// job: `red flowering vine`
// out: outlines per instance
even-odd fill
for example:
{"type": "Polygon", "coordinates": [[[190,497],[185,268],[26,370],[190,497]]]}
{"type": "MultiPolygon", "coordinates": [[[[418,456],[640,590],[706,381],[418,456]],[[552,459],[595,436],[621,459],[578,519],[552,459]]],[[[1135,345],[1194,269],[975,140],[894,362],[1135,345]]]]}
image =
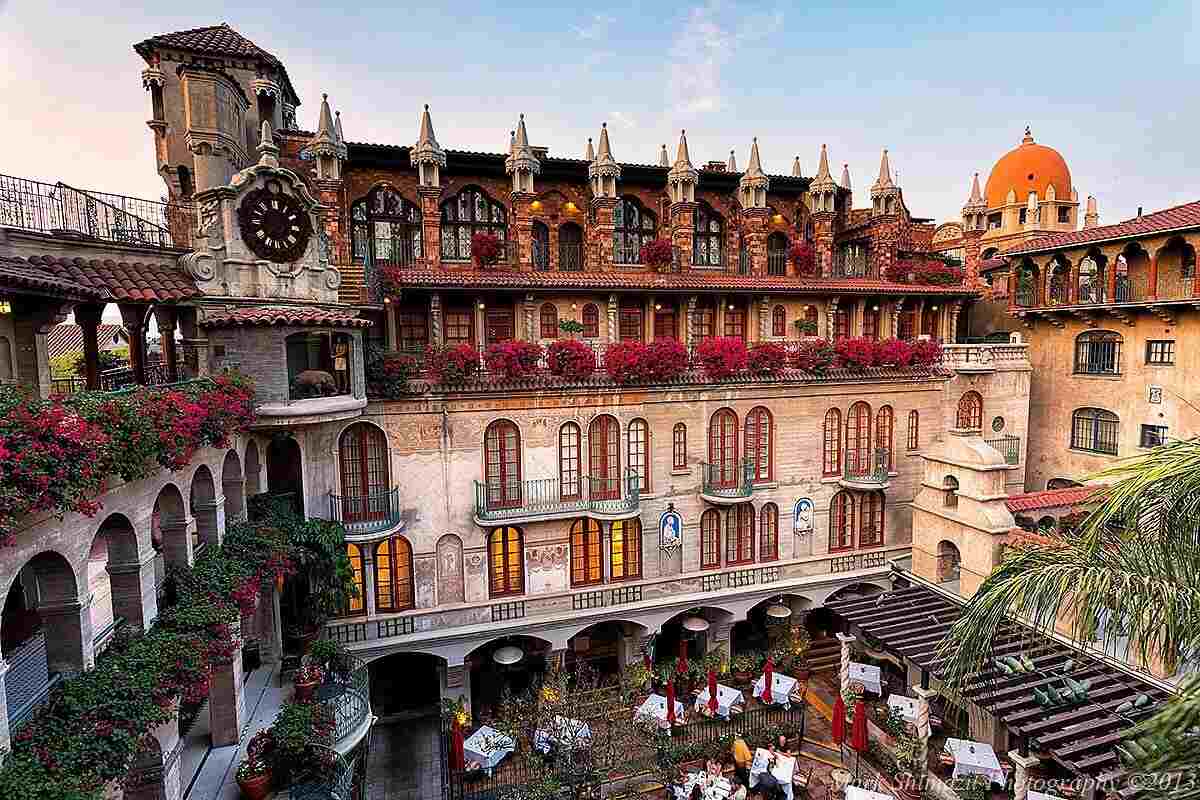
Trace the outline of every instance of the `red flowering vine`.
{"type": "Polygon", "coordinates": [[[483,232],[473,234],[471,241],[471,254],[477,265],[482,266],[488,266],[496,264],[499,260],[503,249],[503,241],[495,235],[483,232]]]}
{"type": "Polygon", "coordinates": [[[788,353],[782,346],[769,342],[757,344],[750,349],[748,355],[748,365],[751,372],[757,375],[774,375],[785,368],[788,358],[788,353]]]}
{"type": "Polygon", "coordinates": [[[536,373],[543,351],[541,344],[520,340],[513,340],[490,345],[485,353],[484,360],[489,372],[501,375],[504,379],[521,379],[529,377],[536,373]]]}
{"type": "Polygon", "coordinates": [[[702,341],[697,350],[697,361],[707,376],[712,379],[720,379],[730,377],[747,368],[749,362],[748,353],[745,342],[739,337],[713,337],[702,341]]]}
{"type": "Polygon", "coordinates": [[[640,259],[643,264],[657,270],[662,270],[673,263],[673,246],[669,239],[659,238],[646,243],[640,248],[640,259]]]}
{"type": "Polygon", "coordinates": [[[584,343],[574,339],[561,339],[553,342],[549,345],[547,353],[547,364],[550,373],[554,375],[577,380],[589,377],[594,371],[596,367],[596,357],[592,349],[584,343]]]}

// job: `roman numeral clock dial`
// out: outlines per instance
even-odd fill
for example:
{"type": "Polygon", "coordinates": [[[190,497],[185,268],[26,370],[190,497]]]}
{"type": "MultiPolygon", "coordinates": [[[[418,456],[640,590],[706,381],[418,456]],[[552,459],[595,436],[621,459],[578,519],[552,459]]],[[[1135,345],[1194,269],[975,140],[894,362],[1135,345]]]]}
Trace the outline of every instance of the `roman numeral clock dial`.
{"type": "Polygon", "coordinates": [[[278,263],[294,261],[303,255],[312,232],[309,215],[295,196],[283,194],[281,186],[275,181],[270,181],[267,185],[248,194],[238,209],[239,223],[243,239],[250,250],[260,257],[278,263]]]}

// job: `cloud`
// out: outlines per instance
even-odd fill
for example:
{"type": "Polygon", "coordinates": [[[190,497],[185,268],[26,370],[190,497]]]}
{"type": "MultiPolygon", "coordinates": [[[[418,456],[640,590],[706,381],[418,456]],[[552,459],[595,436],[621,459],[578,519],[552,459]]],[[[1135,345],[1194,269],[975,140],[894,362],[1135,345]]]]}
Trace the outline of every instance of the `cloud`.
{"type": "Polygon", "coordinates": [[[593,14],[590,20],[583,26],[572,25],[571,30],[581,39],[589,41],[598,41],[607,39],[609,29],[616,20],[614,17],[602,14],[593,14]]]}
{"type": "Polygon", "coordinates": [[[782,27],[783,15],[781,11],[747,11],[737,6],[724,7],[716,0],[705,5],[692,8],[670,49],[671,58],[668,64],[668,100],[674,111],[686,113],[718,112],[723,106],[722,68],[734,59],[739,49],[764,38],[782,27]]]}
{"type": "Polygon", "coordinates": [[[632,116],[621,111],[610,111],[610,118],[623,127],[629,129],[637,128],[636,120],[632,116]]]}

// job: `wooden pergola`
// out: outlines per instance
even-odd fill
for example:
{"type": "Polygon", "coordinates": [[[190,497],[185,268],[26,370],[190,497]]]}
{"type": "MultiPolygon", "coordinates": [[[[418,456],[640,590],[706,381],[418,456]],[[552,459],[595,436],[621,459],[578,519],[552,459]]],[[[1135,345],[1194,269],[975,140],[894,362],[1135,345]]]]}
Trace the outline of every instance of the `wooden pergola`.
{"type": "MultiPolygon", "coordinates": [[[[1133,725],[1160,709],[1171,693],[1159,682],[1013,620],[1007,620],[999,628],[986,659],[988,666],[968,676],[961,695],[1005,725],[1022,756],[1032,750],[1041,757],[1048,757],[1076,776],[1093,779],[1102,784],[1120,777],[1125,771],[1115,748],[1133,725]],[[1063,685],[1064,668],[1075,681],[1089,680],[1086,700],[1048,708],[1039,703],[1033,691],[1063,685]],[[1032,660],[1034,670],[1010,675],[995,665],[994,658],[1022,655],[1032,660]],[[1115,709],[1144,695],[1149,698],[1131,713],[1117,714],[1115,709]]],[[[937,654],[940,644],[962,612],[964,600],[923,582],[909,573],[896,570],[897,584],[907,584],[880,595],[829,603],[827,607],[866,638],[873,649],[880,649],[921,668],[924,685],[930,676],[942,676],[946,660],[937,654]]]]}

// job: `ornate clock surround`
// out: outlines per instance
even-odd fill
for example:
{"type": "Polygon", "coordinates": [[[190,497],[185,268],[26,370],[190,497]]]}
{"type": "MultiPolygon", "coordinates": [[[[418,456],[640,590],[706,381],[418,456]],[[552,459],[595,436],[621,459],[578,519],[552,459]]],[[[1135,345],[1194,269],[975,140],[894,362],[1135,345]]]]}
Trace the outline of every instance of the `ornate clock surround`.
{"type": "Polygon", "coordinates": [[[309,214],[300,198],[285,193],[279,180],[269,179],[263,185],[247,193],[238,206],[237,213],[240,233],[244,243],[255,255],[276,263],[294,262],[304,254],[313,233],[309,214]]]}

